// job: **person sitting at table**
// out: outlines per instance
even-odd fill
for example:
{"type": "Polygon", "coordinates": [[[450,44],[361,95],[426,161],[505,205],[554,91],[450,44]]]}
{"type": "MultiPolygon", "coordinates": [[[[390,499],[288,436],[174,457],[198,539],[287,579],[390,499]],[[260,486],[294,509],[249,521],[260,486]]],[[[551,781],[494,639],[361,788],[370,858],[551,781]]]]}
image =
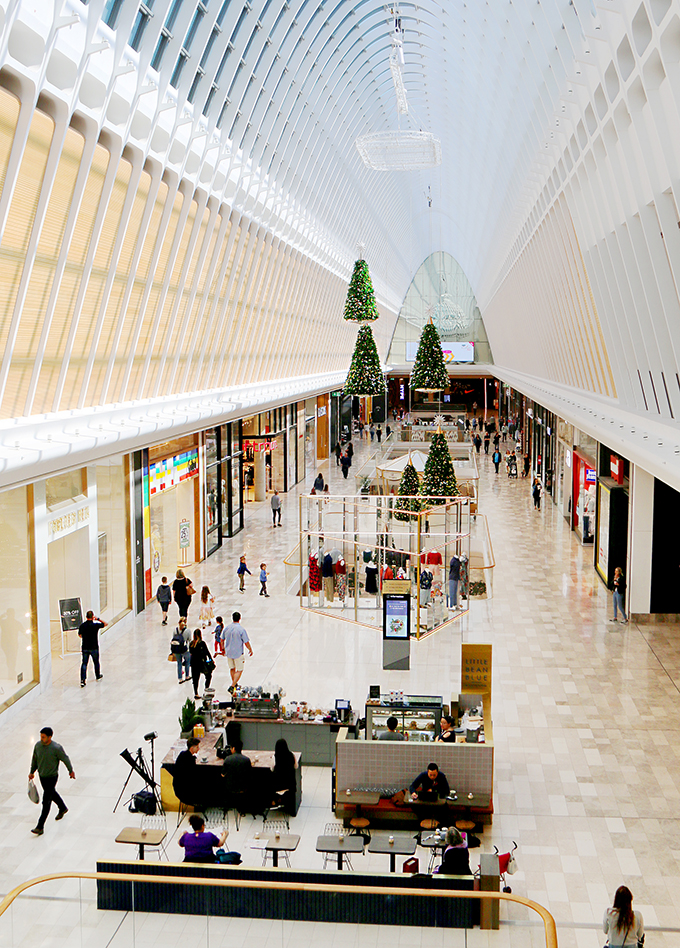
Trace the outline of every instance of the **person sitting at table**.
{"type": "Polygon", "coordinates": [[[186,749],[180,752],[174,765],[173,778],[173,789],[178,799],[183,803],[194,806],[196,799],[197,784],[196,777],[196,759],[201,741],[197,738],[189,738],[186,749]]]}
{"type": "Polygon", "coordinates": [[[286,740],[282,738],[276,741],[274,753],[275,761],[273,771],[273,787],[274,793],[272,806],[282,806],[288,814],[295,815],[296,780],[295,769],[295,757],[288,747],[286,740]]]}
{"type": "Polygon", "coordinates": [[[411,784],[409,788],[412,800],[430,803],[436,803],[439,798],[446,798],[450,792],[447,778],[440,770],[436,763],[432,762],[427,765],[427,770],[420,773],[411,784]]]}
{"type": "Polygon", "coordinates": [[[184,862],[201,863],[216,863],[214,848],[223,846],[228,834],[226,828],[219,839],[215,834],[205,831],[205,820],[201,814],[195,813],[188,818],[193,831],[186,831],[179,840],[179,844],[185,851],[184,862]]]}
{"type": "Polygon", "coordinates": [[[452,875],[471,875],[469,859],[469,853],[466,835],[462,833],[455,827],[450,827],[446,834],[446,847],[443,852],[442,863],[435,872],[452,875]]]}
{"type": "Polygon", "coordinates": [[[407,739],[404,734],[397,731],[398,723],[398,718],[391,716],[386,720],[387,730],[380,733],[378,739],[382,741],[403,741],[407,739]]]}
{"type": "Polygon", "coordinates": [[[434,739],[438,742],[450,742],[455,743],[456,739],[455,730],[455,721],[453,717],[449,715],[442,717],[440,724],[441,728],[440,734],[434,739]]]}
{"type": "Polygon", "coordinates": [[[228,793],[243,793],[250,789],[252,778],[252,764],[250,758],[242,753],[242,743],[239,739],[230,745],[230,754],[225,758],[222,768],[221,775],[224,781],[224,790],[228,793]]]}

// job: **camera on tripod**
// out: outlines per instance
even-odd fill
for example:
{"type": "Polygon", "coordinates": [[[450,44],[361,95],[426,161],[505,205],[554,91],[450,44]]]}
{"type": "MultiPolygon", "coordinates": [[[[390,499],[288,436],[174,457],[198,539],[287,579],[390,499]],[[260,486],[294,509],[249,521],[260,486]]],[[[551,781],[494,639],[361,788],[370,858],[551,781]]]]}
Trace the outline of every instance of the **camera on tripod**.
{"type": "Polygon", "coordinates": [[[157,732],[153,731],[144,735],[144,740],[151,742],[151,766],[149,766],[145,758],[141,746],[134,757],[126,748],[119,755],[130,765],[130,770],[113,811],[115,812],[124,794],[131,777],[135,773],[143,779],[145,784],[145,789],[132,794],[127,802],[129,812],[147,815],[154,815],[158,812],[164,813],[159,791],[159,786],[155,779],[154,740],[158,737],[157,732]]]}

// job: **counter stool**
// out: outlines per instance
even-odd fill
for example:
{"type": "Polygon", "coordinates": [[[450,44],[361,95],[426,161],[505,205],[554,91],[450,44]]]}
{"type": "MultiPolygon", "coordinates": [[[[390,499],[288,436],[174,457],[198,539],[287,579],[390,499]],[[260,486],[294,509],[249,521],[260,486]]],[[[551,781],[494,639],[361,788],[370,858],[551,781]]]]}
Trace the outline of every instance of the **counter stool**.
{"type": "Polygon", "coordinates": [[[361,817],[355,817],[349,820],[351,831],[351,835],[359,835],[363,837],[366,842],[370,842],[371,838],[370,829],[370,822],[367,818],[361,817]]]}
{"type": "Polygon", "coordinates": [[[463,819],[456,821],[455,826],[458,830],[462,832],[466,832],[470,833],[475,830],[476,825],[475,821],[463,819]]]}
{"type": "Polygon", "coordinates": [[[423,832],[432,832],[438,829],[440,824],[436,819],[429,818],[421,820],[419,832],[417,838],[418,845],[422,844],[421,843],[423,832]]]}

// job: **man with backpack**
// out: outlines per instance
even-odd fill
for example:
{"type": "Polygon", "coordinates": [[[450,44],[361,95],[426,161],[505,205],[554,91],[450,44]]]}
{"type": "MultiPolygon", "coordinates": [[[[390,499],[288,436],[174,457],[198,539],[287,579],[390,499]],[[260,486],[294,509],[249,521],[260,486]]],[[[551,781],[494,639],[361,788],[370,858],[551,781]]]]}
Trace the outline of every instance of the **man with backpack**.
{"type": "Polygon", "coordinates": [[[187,627],[187,622],[186,617],[180,617],[178,625],[171,640],[170,647],[171,654],[175,656],[177,668],[178,683],[183,683],[190,680],[190,653],[188,645],[190,637],[190,633],[187,627]]]}

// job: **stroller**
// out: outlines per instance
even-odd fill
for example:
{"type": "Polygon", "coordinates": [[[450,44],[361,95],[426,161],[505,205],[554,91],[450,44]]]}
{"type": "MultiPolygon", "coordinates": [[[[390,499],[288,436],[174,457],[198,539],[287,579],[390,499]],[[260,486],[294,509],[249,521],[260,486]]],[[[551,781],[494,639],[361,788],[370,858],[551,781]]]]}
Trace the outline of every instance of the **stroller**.
{"type": "Polygon", "coordinates": [[[516,479],[518,475],[517,470],[517,463],[515,459],[508,461],[508,469],[507,474],[508,478],[512,477],[516,479]]]}
{"type": "Polygon", "coordinates": [[[498,855],[500,876],[503,886],[502,892],[506,893],[511,893],[511,887],[506,882],[506,875],[513,875],[517,870],[517,864],[514,855],[514,853],[518,847],[516,842],[513,840],[513,847],[511,851],[503,854],[498,853],[498,848],[494,846],[495,854],[498,855]]]}

